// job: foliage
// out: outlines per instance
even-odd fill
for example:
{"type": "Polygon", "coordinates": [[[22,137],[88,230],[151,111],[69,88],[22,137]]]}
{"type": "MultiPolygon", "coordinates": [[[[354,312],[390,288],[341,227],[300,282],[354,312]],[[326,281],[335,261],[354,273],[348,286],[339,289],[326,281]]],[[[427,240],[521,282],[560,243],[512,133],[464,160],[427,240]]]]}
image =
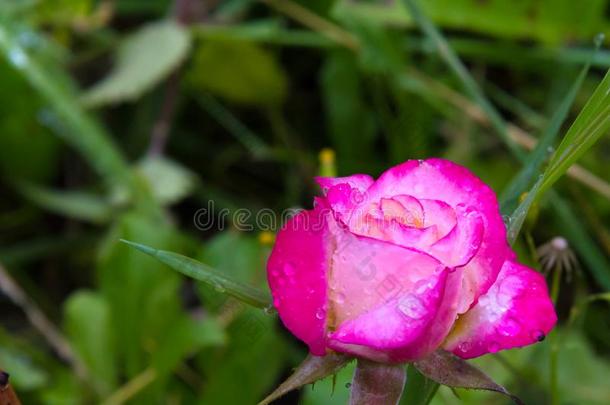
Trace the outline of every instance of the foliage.
{"type": "MultiPolygon", "coordinates": [[[[273,237],[284,209],[305,206],[318,191],[311,179],[320,172],[347,175],[358,171],[378,175],[385,167],[407,159],[442,156],[469,167],[500,194],[508,228],[523,261],[539,269],[535,248],[555,236],[567,238],[581,265],[573,279],[560,279],[557,305],[561,327],[537,346],[490,355],[472,362],[494,380],[493,389],[508,391],[529,403],[607,404],[610,345],[610,305],[604,298],[610,290],[610,204],[608,95],[610,55],[605,41],[597,51],[594,36],[609,30],[608,1],[530,0],[331,1],[229,0],[214,3],[196,0],[54,1],[4,0],[0,6],[0,272],[23,291],[22,301],[1,281],[0,368],[8,371],[23,403],[64,404],[257,403],[273,392],[306,356],[306,349],[286,332],[270,309],[264,268],[273,237]],[[119,241],[132,241],[161,262],[119,241]],[[169,266],[211,284],[197,283],[172,270],[169,266]],[[33,306],[44,319],[30,316],[33,306]]],[[[410,365],[402,404],[498,403],[509,400],[497,394],[452,387],[461,400],[410,365]]],[[[277,403],[346,404],[354,363],[330,366],[329,376],[308,387],[290,392],[277,403]]]]}

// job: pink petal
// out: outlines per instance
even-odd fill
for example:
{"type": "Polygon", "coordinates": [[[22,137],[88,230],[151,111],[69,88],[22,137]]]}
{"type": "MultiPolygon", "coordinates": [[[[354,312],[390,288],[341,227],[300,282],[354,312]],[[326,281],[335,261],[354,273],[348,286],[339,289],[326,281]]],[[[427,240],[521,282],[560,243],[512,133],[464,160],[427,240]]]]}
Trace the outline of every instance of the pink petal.
{"type": "MultiPolygon", "coordinates": [[[[423,200],[439,200],[456,209],[460,207],[472,207],[481,214],[484,224],[484,233],[481,245],[477,253],[464,271],[469,283],[464,285],[463,298],[458,312],[463,313],[476,302],[477,298],[488,290],[495,280],[510,251],[506,239],[506,232],[494,191],[465,168],[444,159],[430,159],[425,161],[409,161],[388,170],[366,191],[367,198],[360,206],[365,206],[382,198],[390,198],[395,195],[408,194],[420,200],[426,211],[423,200]]],[[[426,213],[426,222],[435,223],[430,214],[426,213]]]]}
{"type": "MultiPolygon", "coordinates": [[[[468,209],[458,208],[458,217],[457,222],[453,229],[444,237],[433,244],[430,248],[429,252],[434,256],[438,258],[449,267],[461,267],[467,265],[476,254],[481,246],[484,230],[484,223],[480,214],[476,211],[468,209]]],[[[468,278],[473,275],[477,275],[475,271],[470,272],[468,270],[465,275],[468,278]]],[[[470,303],[469,302],[464,304],[467,307],[470,303]]]]}
{"type": "Polygon", "coordinates": [[[413,197],[406,195],[399,195],[392,198],[382,198],[380,202],[380,206],[384,219],[394,219],[398,222],[407,226],[416,227],[420,228],[424,226],[424,211],[420,202],[413,197]]]}
{"type": "Polygon", "coordinates": [[[330,329],[349,319],[353,319],[405,292],[411,291],[417,284],[428,280],[435,274],[445,268],[438,260],[427,254],[411,248],[406,248],[385,241],[357,235],[350,232],[342,223],[329,220],[329,227],[334,237],[334,253],[331,259],[331,268],[329,272],[329,290],[331,306],[328,325],[330,329]]]}
{"type": "Polygon", "coordinates": [[[391,242],[402,247],[413,248],[424,251],[430,248],[438,239],[438,232],[435,225],[425,228],[418,228],[406,226],[395,220],[386,221],[368,216],[362,219],[363,224],[356,229],[352,228],[351,230],[358,235],[365,236],[385,241],[391,242]]]}
{"type": "Polygon", "coordinates": [[[442,237],[448,234],[455,226],[457,221],[456,214],[453,208],[446,203],[438,200],[428,199],[420,199],[419,202],[422,206],[424,213],[424,227],[428,227],[434,225],[436,226],[439,232],[439,236],[442,237]]]}
{"type": "Polygon", "coordinates": [[[355,175],[344,177],[316,177],[315,179],[318,184],[322,189],[325,195],[327,190],[336,185],[341,184],[346,184],[353,188],[358,190],[363,193],[374,183],[374,179],[370,176],[365,174],[355,174],[355,175]]]}
{"type": "Polygon", "coordinates": [[[325,355],[325,325],[327,314],[327,277],[326,273],[330,254],[329,246],[328,212],[316,206],[314,210],[301,212],[288,221],[279,233],[267,265],[268,280],[279,316],[287,328],[296,336],[307,344],[314,355],[325,355]]]}
{"type": "Polygon", "coordinates": [[[500,350],[525,346],[541,340],[548,334],[555,324],[557,319],[553,305],[549,297],[545,280],[539,273],[527,267],[512,261],[506,261],[497,280],[485,295],[481,296],[477,304],[466,313],[461,315],[444,344],[444,348],[463,358],[471,358],[500,350]]]}
{"type": "Polygon", "coordinates": [[[431,323],[435,318],[444,295],[446,281],[449,271],[445,269],[422,281],[419,286],[408,291],[402,291],[396,296],[354,319],[343,322],[336,331],[329,336],[329,347],[335,350],[365,357],[374,360],[384,362],[402,362],[416,359],[419,354],[420,345],[413,346],[413,342],[417,341],[428,329],[431,323]]]}

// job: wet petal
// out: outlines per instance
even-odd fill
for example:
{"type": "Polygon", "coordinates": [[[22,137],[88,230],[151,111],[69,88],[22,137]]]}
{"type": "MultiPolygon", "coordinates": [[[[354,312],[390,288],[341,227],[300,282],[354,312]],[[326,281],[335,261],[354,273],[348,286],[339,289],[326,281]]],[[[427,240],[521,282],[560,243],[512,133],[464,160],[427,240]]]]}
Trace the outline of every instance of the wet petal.
{"type": "Polygon", "coordinates": [[[402,291],[394,297],[380,304],[375,308],[353,319],[343,322],[336,331],[329,336],[329,347],[335,350],[365,357],[374,360],[385,362],[394,362],[412,360],[414,358],[406,358],[400,353],[408,351],[410,345],[426,332],[430,323],[434,320],[443,298],[448,271],[443,270],[423,282],[419,287],[406,291],[402,291]]]}
{"type": "MultiPolygon", "coordinates": [[[[507,243],[505,227],[501,217],[496,197],[492,189],[465,168],[444,159],[429,159],[425,161],[409,161],[388,170],[367,190],[366,199],[362,205],[401,194],[408,194],[420,200],[426,211],[424,200],[440,200],[454,208],[459,206],[470,207],[480,213],[484,224],[484,232],[480,247],[465,271],[465,275],[468,279],[467,294],[462,302],[458,312],[462,313],[475,303],[478,297],[487,291],[494,282],[504,262],[508,257],[510,249],[507,243]]],[[[426,221],[434,223],[433,217],[426,213],[426,221]]]]}
{"type": "Polygon", "coordinates": [[[326,274],[330,252],[328,221],[328,212],[319,207],[310,211],[303,211],[291,218],[277,235],[276,242],[267,265],[268,280],[279,316],[287,328],[297,337],[309,345],[311,352],[316,355],[325,355],[325,333],[327,290],[326,274]]]}
{"type": "Polygon", "coordinates": [[[456,321],[455,327],[448,337],[444,345],[446,349],[463,358],[473,358],[490,352],[528,345],[544,339],[556,323],[557,317],[548,293],[545,280],[539,273],[527,267],[512,261],[506,261],[497,280],[487,293],[480,297],[478,303],[456,321]]]}
{"type": "MultiPolygon", "coordinates": [[[[434,256],[438,258],[449,267],[462,267],[469,263],[478,251],[481,245],[484,232],[484,224],[481,215],[477,212],[473,210],[459,209],[458,218],[457,222],[453,229],[444,237],[433,244],[430,249],[430,253],[434,256]]],[[[475,271],[466,273],[475,277],[479,274],[475,271]]]]}
{"type": "Polygon", "coordinates": [[[316,177],[315,179],[318,184],[322,189],[324,194],[332,187],[341,184],[346,184],[353,188],[358,190],[363,193],[367,190],[369,186],[373,184],[374,180],[371,176],[364,174],[355,174],[355,175],[344,177],[316,177]]]}

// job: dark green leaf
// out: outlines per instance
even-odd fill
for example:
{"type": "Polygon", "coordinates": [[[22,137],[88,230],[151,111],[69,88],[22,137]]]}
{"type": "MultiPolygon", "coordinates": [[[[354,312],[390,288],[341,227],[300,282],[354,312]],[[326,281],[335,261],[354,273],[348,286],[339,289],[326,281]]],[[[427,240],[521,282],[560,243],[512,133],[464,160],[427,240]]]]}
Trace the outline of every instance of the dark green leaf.
{"type": "Polygon", "coordinates": [[[211,285],[219,292],[225,292],[243,302],[253,306],[265,309],[271,307],[271,301],[269,294],[256,288],[238,281],[226,276],[225,274],[191,258],[171,252],[160,250],[141,244],[125,240],[121,241],[157,259],[183,274],[211,285]]]}

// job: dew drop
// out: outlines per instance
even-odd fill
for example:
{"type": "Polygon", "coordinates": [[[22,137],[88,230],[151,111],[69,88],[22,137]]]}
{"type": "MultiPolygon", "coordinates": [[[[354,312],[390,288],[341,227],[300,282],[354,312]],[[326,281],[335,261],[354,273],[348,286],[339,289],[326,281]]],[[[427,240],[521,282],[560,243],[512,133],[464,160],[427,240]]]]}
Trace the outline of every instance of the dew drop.
{"type": "Polygon", "coordinates": [[[462,352],[468,352],[471,348],[471,347],[470,343],[466,342],[464,342],[458,345],[458,349],[462,352]]]}
{"type": "Polygon", "coordinates": [[[426,292],[429,287],[428,284],[427,280],[421,280],[417,282],[414,287],[414,292],[419,295],[421,295],[426,292]]]}
{"type": "Polygon", "coordinates": [[[345,384],[345,386],[347,389],[351,388],[352,384],[348,382],[345,384]]]}
{"type": "Polygon", "coordinates": [[[227,290],[220,284],[215,284],[215,288],[214,286],[215,291],[220,292],[218,293],[223,293],[227,290]]]}
{"type": "Polygon", "coordinates": [[[490,353],[495,353],[499,351],[500,350],[500,346],[498,342],[494,341],[493,341],[489,344],[488,349],[490,353]]]}
{"type": "Polygon", "coordinates": [[[531,335],[533,339],[539,342],[542,342],[546,337],[545,333],[543,331],[539,330],[534,330],[531,335]]]}
{"type": "Polygon", "coordinates": [[[325,315],[325,309],[323,308],[321,308],[317,310],[315,317],[320,320],[324,319],[325,315]]]}
{"type": "Polygon", "coordinates": [[[409,294],[400,299],[398,306],[399,310],[405,315],[411,318],[416,319],[420,319],[425,315],[426,311],[422,302],[418,297],[412,294],[409,294]]]}
{"type": "Polygon", "coordinates": [[[519,323],[516,319],[512,318],[508,318],[504,324],[500,326],[500,333],[505,336],[513,336],[519,333],[521,329],[521,327],[519,323]]]}

